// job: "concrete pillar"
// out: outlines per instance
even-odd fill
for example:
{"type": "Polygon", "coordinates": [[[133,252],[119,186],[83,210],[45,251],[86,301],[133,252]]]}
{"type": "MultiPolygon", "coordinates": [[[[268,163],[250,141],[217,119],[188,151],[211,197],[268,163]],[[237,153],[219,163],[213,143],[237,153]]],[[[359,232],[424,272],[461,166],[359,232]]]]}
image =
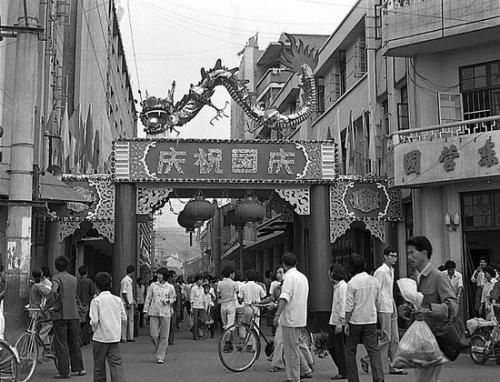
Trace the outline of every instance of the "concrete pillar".
{"type": "Polygon", "coordinates": [[[25,325],[25,315],[23,307],[27,300],[28,294],[30,265],[31,261],[31,234],[33,183],[33,167],[34,133],[36,106],[38,45],[38,33],[21,28],[26,27],[39,27],[39,1],[19,1],[18,26],[16,41],[16,60],[11,64],[15,66],[13,124],[9,127],[12,132],[11,139],[10,176],[8,218],[8,223],[6,232],[7,250],[6,276],[7,288],[5,307],[6,333],[15,333],[25,325]]]}
{"type": "Polygon", "coordinates": [[[212,255],[214,263],[214,275],[220,275],[221,269],[222,238],[221,237],[223,221],[222,210],[218,207],[212,219],[211,224],[211,243],[212,255]]]}
{"type": "Polygon", "coordinates": [[[116,187],[115,222],[115,244],[113,250],[112,272],[113,282],[113,292],[118,294],[119,292],[121,278],[125,277],[127,265],[136,265],[137,261],[137,234],[136,203],[136,190],[134,184],[118,183],[116,187]]]}
{"type": "Polygon", "coordinates": [[[85,261],[85,245],[82,243],[84,242],[78,242],[76,248],[76,252],[75,271],[76,276],[78,271],[78,270],[80,266],[84,265],[85,261]]]}
{"type": "Polygon", "coordinates": [[[331,284],[328,279],[327,271],[330,265],[331,259],[331,250],[329,236],[329,192],[327,185],[313,185],[311,188],[311,204],[310,227],[310,253],[308,254],[309,262],[309,306],[312,313],[312,317],[315,322],[324,322],[322,316],[328,317],[331,307],[331,284]]]}
{"type": "Polygon", "coordinates": [[[273,249],[273,267],[277,267],[281,262],[281,260],[282,252],[281,254],[278,246],[273,246],[272,251],[273,249]]]}

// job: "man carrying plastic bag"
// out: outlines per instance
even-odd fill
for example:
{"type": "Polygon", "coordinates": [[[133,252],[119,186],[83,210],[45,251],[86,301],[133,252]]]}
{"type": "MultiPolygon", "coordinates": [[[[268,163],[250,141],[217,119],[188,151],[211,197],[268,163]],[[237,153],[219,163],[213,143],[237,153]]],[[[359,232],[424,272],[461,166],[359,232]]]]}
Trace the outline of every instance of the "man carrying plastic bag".
{"type": "Polygon", "coordinates": [[[403,297],[407,298],[415,307],[414,315],[415,321],[401,340],[398,349],[398,353],[394,361],[393,367],[404,368],[415,368],[415,382],[438,382],[443,365],[447,360],[440,348],[435,337],[447,323],[452,321],[456,318],[458,311],[458,301],[449,281],[430,261],[432,253],[432,246],[429,240],[423,236],[410,238],[406,243],[408,256],[411,263],[418,271],[416,284],[418,293],[411,291],[411,282],[398,280],[403,297]]]}

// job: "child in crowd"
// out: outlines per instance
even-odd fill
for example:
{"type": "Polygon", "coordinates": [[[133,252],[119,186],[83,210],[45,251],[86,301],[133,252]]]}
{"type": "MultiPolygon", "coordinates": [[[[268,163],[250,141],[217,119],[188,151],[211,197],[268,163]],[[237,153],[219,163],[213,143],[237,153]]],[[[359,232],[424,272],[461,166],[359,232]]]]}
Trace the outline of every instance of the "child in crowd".
{"type": "Polygon", "coordinates": [[[210,330],[211,336],[213,339],[214,335],[214,322],[211,315],[211,311],[214,304],[211,285],[207,282],[203,284],[204,294],[205,292],[203,303],[204,301],[204,310],[206,313],[203,320],[206,327],[210,330]]]}
{"type": "Polygon", "coordinates": [[[110,368],[111,382],[121,382],[125,381],[119,345],[121,337],[121,330],[122,324],[127,318],[124,306],[120,298],[111,294],[110,290],[111,286],[111,276],[105,272],[99,272],[95,277],[95,283],[100,294],[92,300],[90,306],[90,324],[94,332],[92,346],[93,350],[94,368],[94,382],[106,382],[106,360],[110,368]]]}

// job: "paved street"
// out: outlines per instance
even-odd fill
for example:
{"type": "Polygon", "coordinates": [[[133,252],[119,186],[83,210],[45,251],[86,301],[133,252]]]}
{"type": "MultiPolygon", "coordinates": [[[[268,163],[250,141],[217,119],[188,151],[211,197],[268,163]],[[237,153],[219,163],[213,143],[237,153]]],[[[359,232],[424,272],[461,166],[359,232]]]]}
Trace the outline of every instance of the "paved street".
{"type": "MultiPolygon", "coordinates": [[[[196,342],[190,339],[188,332],[184,330],[178,334],[175,345],[169,348],[166,365],[157,365],[154,361],[151,342],[144,331],[136,343],[122,345],[122,352],[128,382],[156,382],[162,377],[172,381],[195,381],[199,382],[228,381],[268,381],[272,382],[285,381],[286,377],[284,373],[268,373],[269,364],[262,355],[260,359],[251,370],[237,374],[226,371],[218,360],[216,339],[208,339],[196,342]]],[[[500,367],[491,362],[484,366],[473,365],[467,355],[463,355],[457,362],[447,365],[441,382],[492,382],[499,379],[500,367]]],[[[316,358],[317,364],[313,381],[329,381],[334,372],[330,358],[320,359],[316,358]]],[[[51,380],[55,372],[53,364],[46,363],[38,366],[32,381],[39,382],[51,380]]],[[[89,374],[85,377],[74,377],[71,379],[83,382],[92,381],[92,359],[91,348],[87,346],[84,350],[84,360],[86,369],[89,374]]],[[[385,380],[389,382],[406,381],[413,381],[410,377],[396,377],[390,376],[385,380]]],[[[361,382],[371,381],[371,375],[361,374],[361,382]]]]}

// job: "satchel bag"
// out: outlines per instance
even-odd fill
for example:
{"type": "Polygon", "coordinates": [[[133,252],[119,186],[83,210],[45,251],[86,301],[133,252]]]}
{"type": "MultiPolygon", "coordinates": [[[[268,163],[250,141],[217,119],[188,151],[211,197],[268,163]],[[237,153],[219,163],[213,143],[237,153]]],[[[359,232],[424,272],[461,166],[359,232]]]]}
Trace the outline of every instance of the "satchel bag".
{"type": "Polygon", "coordinates": [[[440,348],[444,354],[450,361],[454,361],[458,358],[459,354],[469,346],[464,334],[459,328],[458,324],[455,319],[454,321],[447,321],[441,326],[437,330],[435,334],[438,343],[440,348]]]}
{"type": "Polygon", "coordinates": [[[87,321],[87,317],[89,309],[88,305],[82,303],[78,296],[76,296],[76,300],[79,317],[79,319],[81,323],[85,323],[87,321]]]}

